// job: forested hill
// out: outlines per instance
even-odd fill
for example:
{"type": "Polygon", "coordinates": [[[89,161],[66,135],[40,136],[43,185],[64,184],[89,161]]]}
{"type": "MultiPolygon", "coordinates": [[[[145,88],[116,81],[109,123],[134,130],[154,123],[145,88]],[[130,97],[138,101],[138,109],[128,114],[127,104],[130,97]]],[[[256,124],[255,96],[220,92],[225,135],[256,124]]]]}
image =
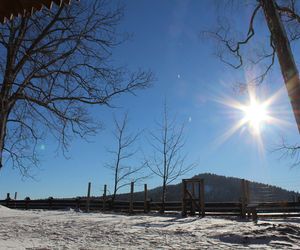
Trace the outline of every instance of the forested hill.
{"type": "MultiPolygon", "coordinates": [[[[205,173],[194,176],[193,178],[203,178],[205,183],[205,201],[210,202],[222,202],[239,201],[241,194],[241,179],[232,177],[227,177],[209,173],[205,173]]],[[[279,187],[274,186],[255,182],[250,182],[249,188],[250,192],[250,201],[253,202],[285,201],[292,201],[297,198],[300,194],[296,192],[286,190],[279,187]]],[[[174,185],[169,185],[167,191],[167,201],[180,201],[182,196],[181,197],[182,189],[182,184],[181,183],[174,185]]],[[[148,191],[148,197],[154,201],[159,201],[161,196],[161,187],[158,187],[148,191]]],[[[138,192],[134,194],[134,200],[143,200],[144,192],[138,192]]],[[[129,199],[128,194],[121,194],[117,196],[117,199],[129,199]]]]}

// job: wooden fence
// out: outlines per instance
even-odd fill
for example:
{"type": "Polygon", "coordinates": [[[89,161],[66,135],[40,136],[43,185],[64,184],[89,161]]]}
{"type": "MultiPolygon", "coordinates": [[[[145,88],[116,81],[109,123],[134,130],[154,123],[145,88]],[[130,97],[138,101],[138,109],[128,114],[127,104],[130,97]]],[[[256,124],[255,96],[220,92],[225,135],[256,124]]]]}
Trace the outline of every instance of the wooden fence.
{"type": "Polygon", "coordinates": [[[202,196],[196,197],[196,196],[191,199],[183,199],[182,201],[174,202],[166,201],[164,205],[160,202],[156,202],[148,199],[147,194],[147,185],[144,186],[144,200],[138,201],[134,201],[133,197],[134,187],[133,182],[131,185],[131,193],[128,200],[115,200],[114,202],[106,195],[107,187],[105,184],[104,189],[103,197],[97,198],[90,197],[91,183],[88,184],[88,189],[87,196],[79,198],[57,199],[51,197],[47,199],[36,199],[32,200],[28,197],[23,200],[16,200],[17,196],[16,192],[13,200],[8,193],[6,200],[0,200],[0,204],[10,208],[23,209],[67,210],[68,209],[73,209],[87,212],[94,211],[114,211],[132,213],[144,212],[144,213],[161,211],[163,206],[165,212],[182,212],[182,215],[198,213],[199,216],[213,215],[214,216],[240,216],[243,218],[250,214],[257,216],[300,216],[300,201],[294,202],[268,202],[253,204],[249,204],[249,198],[247,184],[244,179],[242,181],[242,196],[239,202],[205,202],[195,210],[195,203],[203,203],[204,199],[204,186],[202,180],[202,196]]]}
{"type": "MultiPolygon", "coordinates": [[[[86,211],[113,211],[133,213],[146,212],[155,212],[161,210],[162,203],[160,202],[147,201],[146,203],[143,201],[114,201],[113,203],[109,200],[104,201],[104,200],[97,198],[90,198],[89,200],[85,198],[63,199],[58,199],[50,198],[48,199],[42,199],[32,200],[28,199],[22,200],[14,200],[12,199],[0,200],[0,204],[10,208],[23,209],[34,209],[57,210],[63,210],[72,209],[86,211]]],[[[300,202],[272,202],[268,203],[264,203],[256,204],[255,208],[258,215],[277,214],[281,214],[287,216],[300,216],[300,202]]],[[[216,216],[221,215],[221,216],[228,215],[238,216],[243,215],[244,208],[242,202],[206,202],[204,206],[205,215],[212,215],[216,216]]],[[[165,202],[165,212],[180,212],[182,209],[182,202],[165,202]]],[[[187,206],[192,206],[192,204],[187,204],[187,206]]]]}

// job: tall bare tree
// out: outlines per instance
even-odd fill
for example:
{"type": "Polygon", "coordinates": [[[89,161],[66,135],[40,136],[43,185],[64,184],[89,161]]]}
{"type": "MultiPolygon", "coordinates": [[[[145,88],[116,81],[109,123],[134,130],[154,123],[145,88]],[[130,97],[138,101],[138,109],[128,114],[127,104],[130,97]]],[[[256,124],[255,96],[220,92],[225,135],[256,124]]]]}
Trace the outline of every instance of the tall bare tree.
{"type": "Polygon", "coordinates": [[[137,166],[132,166],[130,163],[126,162],[138,153],[138,148],[135,148],[135,144],[140,134],[141,133],[128,133],[128,114],[126,113],[123,118],[123,119],[119,121],[115,118],[114,119],[115,131],[114,129],[113,136],[117,143],[115,150],[108,150],[109,153],[111,153],[113,158],[111,163],[106,164],[106,167],[112,171],[114,176],[114,184],[112,196],[112,201],[114,201],[116,197],[117,192],[122,188],[128,185],[133,181],[137,182],[145,178],[145,176],[141,176],[139,172],[145,167],[145,162],[137,166]]]}
{"type": "Polygon", "coordinates": [[[184,123],[178,125],[176,118],[170,118],[166,102],[165,102],[163,107],[162,120],[157,124],[158,128],[156,132],[150,132],[150,143],[154,151],[153,156],[146,159],[146,164],[153,174],[161,178],[162,182],[162,189],[161,200],[162,204],[161,211],[163,213],[165,209],[167,186],[169,184],[175,180],[179,177],[185,174],[195,167],[194,163],[190,164],[186,164],[186,160],[187,154],[183,154],[183,150],[185,145],[184,130],[185,126],[184,123]]]}
{"type": "Polygon", "coordinates": [[[45,134],[54,136],[63,150],[67,150],[70,140],[75,135],[82,137],[93,134],[99,126],[93,120],[89,113],[88,107],[92,105],[110,106],[113,97],[123,93],[134,93],[136,90],[146,88],[152,80],[152,73],[144,71],[139,71],[131,73],[125,68],[113,66],[111,58],[112,50],[126,39],[125,35],[119,34],[116,29],[123,15],[123,8],[108,1],[96,0],[92,1],[73,1],[70,7],[63,4],[59,7],[55,5],[51,10],[45,9],[30,16],[18,17],[4,25],[0,26],[0,156],[0,169],[4,160],[9,161],[24,174],[32,164],[37,164],[37,153],[35,149],[39,142],[45,138],[45,134]]]}
{"type": "Polygon", "coordinates": [[[257,0],[255,1],[224,1],[228,4],[229,3],[245,4],[248,4],[252,10],[249,19],[248,26],[243,37],[233,35],[233,27],[225,20],[220,21],[218,26],[214,32],[207,32],[216,39],[219,43],[217,54],[222,61],[234,68],[238,69],[244,66],[246,61],[250,62],[255,65],[259,64],[262,72],[249,82],[251,84],[259,84],[263,82],[266,76],[274,64],[276,54],[277,56],[281,71],[291,103],[299,132],[300,132],[300,81],[298,71],[290,45],[290,42],[300,39],[300,22],[299,1],[291,0],[257,0]],[[268,33],[269,49],[266,49],[263,43],[259,44],[260,49],[256,48],[257,53],[254,58],[247,58],[248,54],[254,55],[246,50],[248,44],[252,41],[258,42],[255,38],[256,33],[255,22],[260,12],[264,15],[269,32],[268,33]]]}

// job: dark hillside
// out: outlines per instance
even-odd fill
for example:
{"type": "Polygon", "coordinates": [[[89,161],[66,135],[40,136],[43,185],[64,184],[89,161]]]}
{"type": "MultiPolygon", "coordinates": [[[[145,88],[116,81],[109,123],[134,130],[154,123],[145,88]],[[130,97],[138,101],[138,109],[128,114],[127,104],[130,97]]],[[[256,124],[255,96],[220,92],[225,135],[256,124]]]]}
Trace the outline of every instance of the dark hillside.
{"type": "MultiPolygon", "coordinates": [[[[209,173],[205,173],[194,176],[193,178],[203,178],[205,183],[205,201],[210,202],[230,202],[239,201],[241,194],[241,179],[232,177],[227,177],[209,173]]],[[[283,189],[279,187],[274,186],[255,182],[250,182],[249,191],[250,189],[250,201],[253,202],[285,201],[292,201],[299,196],[299,193],[294,192],[283,189]]],[[[181,201],[182,184],[180,183],[175,185],[169,185],[167,191],[167,201],[181,201]]],[[[161,193],[161,187],[158,187],[148,191],[148,197],[154,201],[159,201],[161,193]]],[[[134,200],[143,200],[144,192],[138,192],[134,194],[134,200]]],[[[121,194],[116,197],[121,200],[130,198],[128,194],[121,194]]]]}

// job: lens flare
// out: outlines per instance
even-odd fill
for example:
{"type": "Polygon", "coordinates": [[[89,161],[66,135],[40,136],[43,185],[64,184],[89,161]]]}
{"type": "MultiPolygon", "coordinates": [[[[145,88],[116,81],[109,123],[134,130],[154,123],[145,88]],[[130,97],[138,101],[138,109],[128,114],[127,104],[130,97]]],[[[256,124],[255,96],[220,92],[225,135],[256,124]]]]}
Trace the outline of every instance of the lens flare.
{"type": "Polygon", "coordinates": [[[243,110],[245,117],[246,123],[248,123],[250,127],[252,132],[257,133],[255,134],[260,133],[262,127],[269,119],[268,111],[268,107],[267,103],[263,103],[256,99],[252,99],[249,105],[241,106],[242,111],[243,110]]]}
{"type": "Polygon", "coordinates": [[[242,133],[249,132],[254,139],[258,145],[261,151],[263,151],[263,140],[262,135],[265,130],[269,130],[273,125],[278,126],[281,128],[285,127],[285,125],[291,125],[286,120],[276,118],[275,115],[281,115],[276,113],[274,107],[271,107],[279,98],[284,92],[283,88],[278,91],[273,95],[267,99],[263,100],[258,98],[254,88],[248,88],[248,99],[244,102],[240,102],[237,100],[230,98],[224,98],[216,100],[218,102],[229,107],[228,115],[233,115],[236,121],[223,135],[219,136],[215,142],[218,146],[222,144],[232,136],[239,131],[242,133]]]}

